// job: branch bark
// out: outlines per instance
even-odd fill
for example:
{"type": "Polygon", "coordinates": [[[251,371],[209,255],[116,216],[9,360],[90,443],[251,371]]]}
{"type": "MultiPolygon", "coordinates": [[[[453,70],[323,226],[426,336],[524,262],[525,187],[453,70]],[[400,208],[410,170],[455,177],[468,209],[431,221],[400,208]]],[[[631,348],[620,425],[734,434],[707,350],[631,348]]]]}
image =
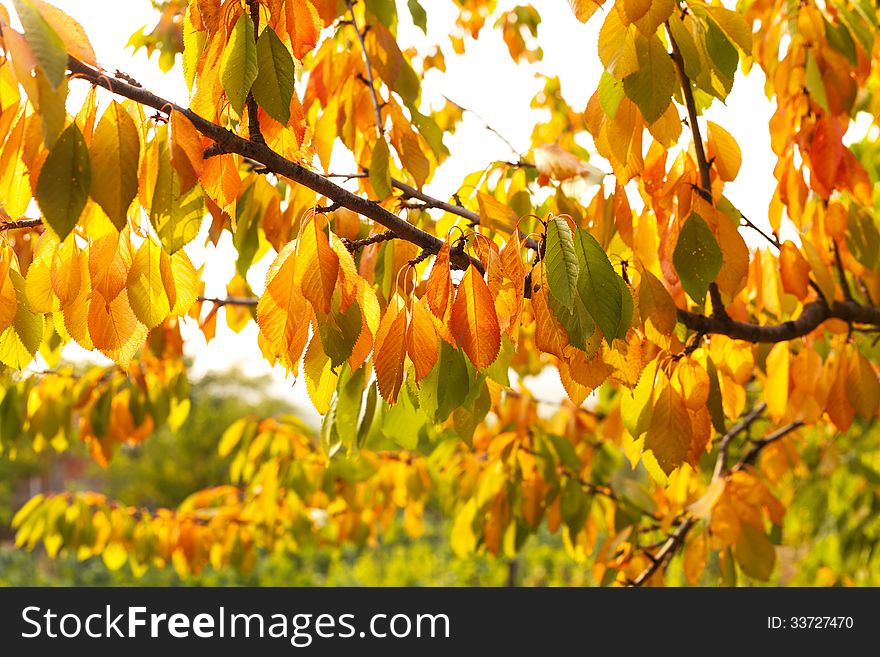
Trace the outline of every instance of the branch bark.
{"type": "MultiPolygon", "coordinates": [[[[221,153],[235,153],[260,163],[269,171],[305,186],[335,202],[393,231],[399,238],[413,243],[432,254],[436,254],[444,244],[443,240],[420,229],[382,207],[379,203],[359,196],[337,185],[319,174],[285,158],[273,150],[267,145],[243,138],[231,131],[211,122],[192,111],[169,101],[141,87],[137,87],[117,79],[113,79],[96,69],[69,55],[67,68],[76,76],[119,95],[166,114],[176,110],[188,118],[198,131],[215,142],[216,150],[221,153]]],[[[482,274],[485,270],[482,263],[463,252],[459,251],[451,255],[452,266],[462,270],[473,264],[482,274]]]]}

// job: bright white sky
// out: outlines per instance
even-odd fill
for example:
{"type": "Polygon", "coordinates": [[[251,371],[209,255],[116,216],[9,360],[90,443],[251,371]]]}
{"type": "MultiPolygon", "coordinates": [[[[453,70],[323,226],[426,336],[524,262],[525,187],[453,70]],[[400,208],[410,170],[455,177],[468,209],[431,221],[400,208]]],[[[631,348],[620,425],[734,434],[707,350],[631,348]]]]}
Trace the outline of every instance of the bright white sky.
{"type": "MultiPolygon", "coordinates": [[[[430,101],[444,95],[477,113],[525,154],[530,148],[531,130],[537,119],[529,103],[543,85],[536,72],[560,76],[564,96],[573,108],[584,108],[602,73],[596,50],[601,13],[584,26],[574,18],[566,1],[536,3],[542,16],[538,39],[545,56],[537,65],[516,65],[507,54],[500,34],[488,28],[477,42],[468,40],[464,57],[446,51],[447,73],[429,72],[423,81],[423,96],[430,101]]],[[[741,146],[745,163],[737,180],[727,185],[727,196],[752,220],[766,228],[766,214],[775,184],[772,172],[774,158],[770,148],[768,124],[773,108],[763,93],[763,76],[756,66],[747,78],[739,73],[727,106],[716,101],[706,116],[726,128],[741,146]]],[[[154,57],[150,62],[143,51],[134,56],[125,46],[131,33],[146,25],[152,28],[156,15],[148,0],[49,0],[81,23],[90,37],[100,63],[109,70],[122,69],[154,92],[186,105],[186,88],[179,67],[162,75],[154,57]]],[[[463,176],[498,159],[511,159],[510,149],[471,115],[465,114],[462,126],[445,141],[453,155],[425,190],[442,199],[457,190],[463,176]]],[[[238,335],[227,329],[221,312],[216,338],[206,347],[199,331],[191,324],[185,332],[188,353],[194,358],[194,375],[235,366],[252,375],[271,371],[256,345],[257,329],[253,322],[238,335]]],[[[443,43],[455,20],[453,3],[432,1],[422,3],[429,10],[428,39],[410,23],[405,1],[400,3],[400,46],[443,43]]],[[[218,249],[193,246],[187,248],[196,266],[206,261],[207,295],[225,296],[225,283],[234,275],[234,251],[226,234],[218,249]]],[[[278,367],[272,373],[278,384],[277,392],[292,400],[303,410],[305,419],[317,420],[306,393],[304,381],[286,380],[278,367]]],[[[550,374],[532,387],[543,398],[565,396],[556,376],[550,374]]],[[[263,290],[263,277],[273,254],[255,265],[247,279],[257,294],[263,290]]],[[[77,359],[86,354],[74,344],[64,355],[77,359]]],[[[499,0],[499,9],[522,4],[512,0],[499,0]]],[[[753,236],[743,234],[754,245],[753,236]]]]}

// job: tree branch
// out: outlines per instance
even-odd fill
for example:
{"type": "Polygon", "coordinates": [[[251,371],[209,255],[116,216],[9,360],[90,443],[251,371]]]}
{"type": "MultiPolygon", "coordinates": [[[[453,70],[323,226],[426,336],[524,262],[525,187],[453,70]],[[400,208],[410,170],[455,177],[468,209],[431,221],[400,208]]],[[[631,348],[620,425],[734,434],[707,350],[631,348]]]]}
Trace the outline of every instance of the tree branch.
{"type": "Polygon", "coordinates": [[[766,409],[766,403],[762,402],[751,410],[742,420],[728,431],[722,438],[719,445],[719,450],[713,475],[713,480],[718,479],[726,473],[729,454],[729,450],[730,444],[735,437],[744,431],[748,430],[753,423],[758,420],[766,409]]]}
{"type": "Polygon", "coordinates": [[[635,579],[630,582],[630,586],[637,587],[641,586],[648,580],[669,561],[683,543],[687,534],[697,521],[693,516],[686,516],[678,527],[668,538],[659,551],[655,554],[649,554],[652,563],[640,573],[635,579]]]}
{"type": "MultiPolygon", "coordinates": [[[[191,121],[198,131],[216,142],[216,150],[223,153],[235,153],[260,163],[271,172],[303,185],[339,204],[393,231],[400,238],[413,243],[431,253],[437,253],[445,241],[420,229],[392,213],[376,202],[359,196],[339,186],[315,172],[285,158],[264,144],[245,139],[226,129],[205,119],[191,110],[172,103],[141,87],[136,87],[122,81],[110,78],[94,68],[69,55],[68,68],[74,74],[114,93],[167,114],[177,110],[191,121]]],[[[462,270],[473,264],[482,274],[485,270],[482,263],[463,252],[451,253],[452,266],[462,270]]]]}
{"type": "Polygon", "coordinates": [[[41,226],[43,223],[43,219],[37,218],[39,219],[26,219],[15,221],[0,221],[0,231],[15,230],[33,228],[41,226]]]}
{"type": "Polygon", "coordinates": [[[678,309],[678,319],[689,329],[707,334],[718,334],[754,343],[776,343],[790,340],[807,335],[828,319],[838,319],[850,323],[859,323],[880,326],[880,308],[864,306],[852,301],[834,301],[830,307],[823,299],[806,303],[798,318],[775,325],[760,325],[741,322],[730,319],[721,319],[678,309]]]}
{"type": "MultiPolygon", "coordinates": [[[[249,90],[247,95],[246,104],[248,112],[248,127],[250,140],[257,143],[266,144],[265,139],[260,129],[258,115],[258,106],[251,90],[249,90]]],[[[246,0],[250,10],[250,14],[254,27],[254,42],[258,42],[259,36],[260,6],[257,0],[246,0]]]]}
{"type": "Polygon", "coordinates": [[[211,303],[218,307],[228,306],[226,305],[253,307],[258,304],[259,299],[255,297],[239,297],[213,298],[202,296],[201,295],[196,299],[200,302],[204,302],[211,303]]]}
{"type": "Polygon", "coordinates": [[[361,47],[366,73],[366,83],[369,88],[371,98],[375,114],[377,127],[381,139],[384,134],[383,120],[381,114],[381,109],[382,105],[379,100],[375,86],[374,78],[371,63],[365,46],[364,33],[362,33],[356,21],[352,0],[347,0],[347,4],[351,18],[350,23],[354,29],[361,47]]]}
{"type": "Polygon", "coordinates": [[[710,166],[705,153],[703,142],[697,121],[698,116],[690,79],[686,75],[683,57],[677,43],[673,37],[671,29],[667,20],[666,29],[672,50],[672,58],[678,72],[688,113],[688,121],[693,137],[694,145],[701,182],[700,187],[701,195],[708,201],[712,201],[711,190],[710,166]]]}
{"type": "Polygon", "coordinates": [[[804,425],[803,421],[797,420],[783,427],[771,434],[759,440],[754,441],[752,446],[743,456],[731,470],[731,472],[736,472],[753,463],[761,451],[769,445],[779,440],[804,425]]]}

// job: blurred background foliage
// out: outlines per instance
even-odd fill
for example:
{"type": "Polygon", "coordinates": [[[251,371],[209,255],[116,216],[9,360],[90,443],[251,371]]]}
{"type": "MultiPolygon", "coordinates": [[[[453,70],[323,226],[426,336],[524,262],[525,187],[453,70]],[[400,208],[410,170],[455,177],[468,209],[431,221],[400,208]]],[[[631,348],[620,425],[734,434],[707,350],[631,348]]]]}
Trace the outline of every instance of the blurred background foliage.
{"type": "MultiPolygon", "coordinates": [[[[20,452],[14,462],[0,456],[0,586],[58,585],[87,586],[147,585],[352,586],[586,586],[597,584],[584,556],[572,553],[559,534],[551,535],[545,529],[528,543],[515,561],[482,553],[459,560],[449,548],[449,526],[437,510],[426,509],[426,531],[420,539],[410,539],[401,526],[392,526],[378,546],[358,551],[355,547],[307,549],[295,554],[263,554],[250,572],[207,568],[198,576],[182,578],[172,569],[150,569],[139,579],[126,567],[111,572],[99,557],[81,561],[68,554],[51,561],[41,549],[27,552],[14,549],[9,521],[23,500],[57,480],[68,490],[99,490],[125,503],[146,508],[175,507],[196,489],[228,482],[228,461],[217,455],[217,445],[224,429],[237,419],[254,413],[263,416],[297,413],[286,401],[271,396],[272,383],[236,371],[210,374],[192,385],[192,411],[177,434],[165,428],[145,442],[123,449],[104,470],[93,463],[83,446],[77,445],[60,456],[48,449],[40,455],[20,452]]],[[[880,585],[880,431],[874,422],[854,426],[845,434],[838,434],[833,442],[807,441],[831,446],[806,448],[800,455],[802,465],[784,476],[796,481],[778,481],[778,488],[794,492],[778,540],[779,565],[769,585],[880,585]]],[[[680,556],[669,567],[667,582],[673,585],[685,583],[680,556]]],[[[704,585],[719,581],[719,563],[710,563],[702,575],[704,585]]],[[[740,579],[738,585],[760,584],[740,579]]]]}

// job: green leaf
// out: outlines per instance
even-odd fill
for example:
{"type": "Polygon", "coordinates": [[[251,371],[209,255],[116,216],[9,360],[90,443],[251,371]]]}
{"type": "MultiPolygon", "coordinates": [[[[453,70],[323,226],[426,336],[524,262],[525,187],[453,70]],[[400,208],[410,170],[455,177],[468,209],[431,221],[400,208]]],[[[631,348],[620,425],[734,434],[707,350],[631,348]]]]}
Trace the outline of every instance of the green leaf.
{"type": "Polygon", "coordinates": [[[91,197],[100,205],[116,228],[121,231],[127,223],[127,212],[138,191],[138,167],[140,152],[140,138],[133,120],[120,104],[113,101],[100,120],[93,136],[89,151],[92,167],[92,182],[90,190],[91,197]]]}
{"type": "Polygon", "coordinates": [[[702,69],[702,61],[699,50],[693,36],[687,29],[678,14],[678,12],[673,12],[669,19],[669,25],[672,35],[676,42],[684,60],[685,72],[689,79],[694,80],[699,76],[702,69]]]}
{"type": "Polygon", "coordinates": [[[256,199],[257,193],[256,188],[259,180],[246,188],[236,204],[236,219],[233,232],[233,243],[238,254],[236,262],[236,270],[242,278],[246,278],[248,272],[260,247],[259,227],[264,213],[264,206],[256,199]]]}
{"type": "Polygon", "coordinates": [[[670,103],[675,88],[676,74],[674,66],[663,44],[655,34],[648,37],[637,35],[635,41],[639,70],[624,78],[623,84],[626,95],[638,106],[647,123],[653,123],[661,117],[670,103]]]}
{"type": "Polygon", "coordinates": [[[204,201],[201,187],[196,185],[184,194],[180,194],[180,179],[170,160],[167,146],[164,142],[160,147],[158,172],[151,206],[150,221],[166,251],[171,255],[195,238],[199,231],[204,214],[204,201]]]}
{"type": "Polygon", "coordinates": [[[714,280],[720,271],[723,259],[720,247],[705,221],[697,213],[692,212],[682,228],[673,255],[673,263],[680,279],[684,290],[695,301],[703,306],[709,284],[714,280]]]}
{"type": "Polygon", "coordinates": [[[363,419],[357,433],[357,446],[362,447],[365,445],[377,412],[378,391],[376,382],[372,381],[368,391],[364,408],[363,419]]]}
{"type": "Polygon", "coordinates": [[[502,334],[501,345],[498,356],[494,362],[484,370],[486,377],[505,387],[510,387],[509,372],[512,359],[515,353],[515,344],[506,334],[502,334]]]}
{"type": "Polygon", "coordinates": [[[872,215],[853,202],[849,210],[849,219],[846,234],[847,246],[857,261],[870,270],[875,269],[880,251],[880,232],[872,215]]]}
{"type": "Polygon", "coordinates": [[[391,184],[391,177],[389,167],[389,158],[390,156],[388,146],[383,137],[379,137],[375,144],[372,152],[369,173],[369,179],[374,191],[379,199],[383,200],[391,195],[392,191],[391,184]]]}
{"type": "Polygon", "coordinates": [[[574,236],[575,248],[579,265],[578,292],[581,300],[589,313],[604,335],[609,346],[617,335],[624,315],[624,301],[618,281],[619,277],[614,270],[607,255],[595,238],[586,230],[578,228],[574,236]]]}
{"type": "Polygon", "coordinates": [[[66,103],[68,95],[68,83],[66,77],[58,87],[54,88],[43,71],[39,67],[35,73],[35,78],[38,97],[36,105],[38,109],[44,144],[47,149],[51,149],[64,128],[67,118],[66,103]]]}
{"type": "Polygon", "coordinates": [[[571,230],[564,217],[552,217],[547,224],[545,242],[545,260],[546,274],[551,295],[565,308],[572,309],[577,290],[579,271],[578,261],[574,246],[571,230]]]}
{"type": "Polygon", "coordinates": [[[337,435],[339,441],[350,449],[357,447],[356,439],[358,432],[358,422],[361,410],[368,369],[362,366],[352,373],[346,363],[341,370],[337,390],[337,396],[333,430],[337,435]]]}
{"type": "Polygon", "coordinates": [[[823,75],[816,61],[811,52],[807,51],[806,55],[805,76],[805,82],[807,90],[813,100],[824,110],[828,112],[829,108],[823,75]]]}
{"type": "Polygon", "coordinates": [[[737,562],[744,573],[749,576],[762,581],[768,581],[775,567],[776,555],[775,548],[767,536],[761,531],[746,522],[741,522],[739,536],[733,550],[737,562]]]}
{"type": "Polygon", "coordinates": [[[411,398],[408,385],[402,385],[397,400],[393,407],[383,402],[383,407],[381,431],[384,435],[405,449],[415,449],[418,445],[420,429],[427,423],[427,416],[413,402],[411,398]]]}
{"type": "Polygon", "coordinates": [[[35,191],[36,200],[46,222],[62,242],[73,229],[87,202],[91,179],[91,168],[87,144],[76,123],[72,123],[63,132],[51,150],[40,172],[35,191]]]}
{"type": "Polygon", "coordinates": [[[438,423],[445,421],[453,411],[465,401],[471,388],[471,382],[464,353],[441,340],[438,362],[428,375],[420,382],[419,395],[419,403],[422,409],[433,422],[438,423]]]}
{"type": "Polygon", "coordinates": [[[357,301],[353,301],[349,307],[344,313],[339,310],[341,296],[337,289],[333,295],[331,303],[331,312],[326,315],[316,310],[316,316],[319,335],[325,352],[330,359],[332,367],[336,368],[351,356],[353,348],[361,332],[362,326],[362,314],[357,301]]]}
{"type": "Polygon", "coordinates": [[[548,298],[551,311],[568,335],[570,344],[576,348],[586,352],[588,341],[594,333],[596,326],[580,297],[576,296],[571,309],[563,307],[551,294],[548,298]]]}
{"type": "Polygon", "coordinates": [[[723,409],[721,393],[717,370],[711,358],[707,359],[707,370],[709,377],[710,384],[709,395],[706,404],[709,411],[713,426],[717,432],[723,435],[727,430],[723,409]]]}
{"type": "Polygon", "coordinates": [[[738,65],[739,57],[737,50],[713,20],[707,18],[706,47],[712,63],[728,93],[732,86],[732,82],[738,65]]]}
{"type": "Polygon", "coordinates": [[[407,5],[413,21],[414,25],[418,27],[427,35],[427,13],[418,0],[408,0],[407,5]]]}
{"type": "Polygon", "coordinates": [[[59,87],[66,77],[67,61],[67,51],[62,39],[42,16],[36,6],[29,0],[13,0],[14,6],[24,28],[25,37],[37,62],[54,88],[59,87]]]}
{"type": "Polygon", "coordinates": [[[294,89],[294,64],[292,55],[271,27],[265,27],[256,44],[257,52],[258,74],[253,83],[252,92],[257,103],[272,117],[286,126],[290,118],[290,104],[294,89]]]}
{"type": "Polygon", "coordinates": [[[5,396],[0,404],[0,446],[15,441],[21,436],[23,427],[23,419],[19,409],[20,403],[20,396],[16,386],[12,385],[6,390],[5,396]]]}
{"type": "Polygon", "coordinates": [[[575,536],[583,527],[589,512],[589,501],[581,484],[574,479],[569,478],[561,494],[562,495],[560,509],[562,518],[569,530],[570,535],[575,536]]]}
{"type": "Polygon", "coordinates": [[[600,105],[604,113],[610,118],[614,118],[621,103],[626,95],[622,81],[615,78],[603,70],[598,87],[598,97],[600,105]]]}
{"type": "Polygon", "coordinates": [[[254,39],[254,25],[248,13],[243,13],[238,19],[222,52],[220,60],[220,80],[227,97],[234,111],[240,116],[243,112],[247,95],[258,74],[257,48],[254,39]]]}

